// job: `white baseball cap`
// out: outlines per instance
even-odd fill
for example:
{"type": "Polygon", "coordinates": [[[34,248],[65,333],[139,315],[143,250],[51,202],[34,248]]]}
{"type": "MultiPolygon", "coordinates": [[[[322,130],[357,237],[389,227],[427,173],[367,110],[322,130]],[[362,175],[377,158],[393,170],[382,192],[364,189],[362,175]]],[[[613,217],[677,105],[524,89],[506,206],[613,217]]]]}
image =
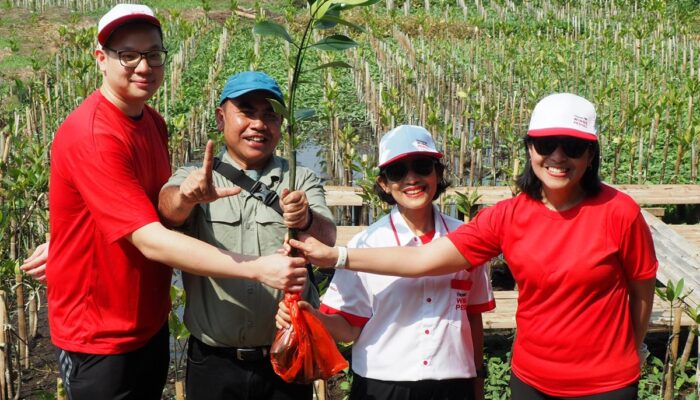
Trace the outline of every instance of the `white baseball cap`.
{"type": "Polygon", "coordinates": [[[142,21],[153,25],[160,28],[161,24],[150,7],[144,5],[132,4],[117,4],[101,18],[98,24],[98,41],[100,45],[104,45],[112,33],[119,27],[129,22],[138,21],[142,21]]]}
{"type": "Polygon", "coordinates": [[[583,97],[568,93],[556,93],[548,96],[539,101],[533,110],[528,129],[528,136],[534,137],[557,136],[569,136],[597,142],[598,138],[595,125],[596,121],[596,113],[594,105],[583,97]]]}
{"type": "Polygon", "coordinates": [[[408,125],[401,125],[384,134],[380,141],[379,148],[379,163],[378,167],[382,167],[397,160],[413,154],[422,154],[437,158],[442,158],[443,154],[436,150],[436,146],[430,133],[424,128],[420,126],[408,125]]]}

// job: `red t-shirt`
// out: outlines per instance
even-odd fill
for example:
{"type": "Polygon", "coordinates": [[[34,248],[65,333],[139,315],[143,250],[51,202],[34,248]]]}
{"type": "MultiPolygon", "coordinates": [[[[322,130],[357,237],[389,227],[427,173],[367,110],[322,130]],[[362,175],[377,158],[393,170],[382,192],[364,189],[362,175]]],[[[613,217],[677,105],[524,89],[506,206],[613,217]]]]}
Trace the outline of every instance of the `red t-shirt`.
{"type": "Polygon", "coordinates": [[[169,292],[171,268],[149,260],[123,237],[148,224],[159,220],[156,209],[159,191],[170,175],[166,127],[161,115],[147,106],[141,118],[130,119],[96,90],[60,126],[52,143],[49,199],[51,243],[47,271],[49,319],[52,340],[60,349],[91,354],[120,354],[140,348],[165,324],[170,307],[169,292]]]}
{"type": "Polygon", "coordinates": [[[546,208],[542,203],[523,194],[482,210],[472,222],[464,225],[448,236],[457,248],[472,265],[480,265],[502,252],[518,285],[517,333],[513,351],[512,370],[522,381],[549,395],[567,397],[584,396],[622,388],[639,380],[640,370],[630,313],[627,281],[654,278],[658,265],[650,231],[642,216],[638,205],[628,196],[605,185],[601,193],[564,212],[555,212],[546,208]]]}

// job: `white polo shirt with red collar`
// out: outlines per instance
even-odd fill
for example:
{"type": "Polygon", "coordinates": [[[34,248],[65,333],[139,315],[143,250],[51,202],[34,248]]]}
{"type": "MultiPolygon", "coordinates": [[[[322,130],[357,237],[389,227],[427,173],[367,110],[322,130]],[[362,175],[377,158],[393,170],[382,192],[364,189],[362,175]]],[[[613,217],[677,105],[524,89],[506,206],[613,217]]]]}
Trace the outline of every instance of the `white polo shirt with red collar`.
{"type": "MultiPolygon", "coordinates": [[[[327,314],[340,314],[353,325],[364,327],[352,350],[352,368],[355,373],[367,378],[390,381],[440,380],[476,377],[468,313],[480,313],[496,308],[486,266],[482,265],[469,271],[465,270],[446,275],[416,278],[404,278],[343,270],[337,270],[322,300],[321,311],[327,314]]],[[[351,248],[364,248],[423,245],[421,239],[412,233],[398,209],[394,207],[391,212],[354,237],[347,245],[351,248]]],[[[459,220],[443,215],[434,205],[435,231],[432,241],[445,236],[463,223],[459,220]]]]}

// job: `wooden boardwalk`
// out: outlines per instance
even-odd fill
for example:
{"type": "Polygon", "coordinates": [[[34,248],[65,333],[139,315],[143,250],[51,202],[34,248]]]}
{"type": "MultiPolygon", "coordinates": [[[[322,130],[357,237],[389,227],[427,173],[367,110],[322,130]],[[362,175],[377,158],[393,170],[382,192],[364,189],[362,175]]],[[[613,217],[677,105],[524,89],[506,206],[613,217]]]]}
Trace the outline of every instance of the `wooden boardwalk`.
{"type": "MultiPolygon", "coordinates": [[[[611,185],[628,194],[640,205],[696,204],[700,204],[700,185],[611,185]]],[[[327,202],[329,206],[362,206],[362,201],[360,194],[363,190],[358,187],[330,186],[325,186],[327,202]]],[[[450,195],[457,191],[462,193],[475,191],[481,196],[478,203],[484,205],[490,205],[513,196],[511,189],[505,186],[481,186],[479,187],[457,187],[448,189],[446,195],[450,195]]]]}
{"type": "Polygon", "coordinates": [[[694,238],[699,234],[697,229],[691,230],[687,224],[680,230],[673,229],[673,225],[666,225],[659,219],[648,213],[643,211],[644,216],[651,229],[659,265],[657,278],[663,285],[670,281],[677,282],[682,278],[689,293],[685,303],[693,307],[700,305],[700,246],[682,235],[680,232],[691,233],[694,238]]]}
{"type": "MultiPolygon", "coordinates": [[[[649,212],[643,211],[645,218],[651,229],[659,264],[657,278],[663,285],[670,281],[677,282],[680,278],[684,278],[686,292],[690,292],[685,302],[692,307],[700,306],[700,225],[667,225],[649,212]]],[[[700,185],[616,185],[615,187],[630,195],[641,206],[655,206],[673,204],[700,204],[700,185]]],[[[517,292],[513,291],[495,291],[497,306],[495,310],[484,314],[484,326],[488,329],[513,329],[515,325],[515,313],[517,306],[517,292]]],[[[360,194],[362,189],[348,187],[326,186],[326,198],[329,206],[362,206],[360,194]]],[[[489,205],[513,196],[509,187],[487,187],[469,188],[463,187],[448,189],[448,195],[456,191],[463,192],[476,190],[480,197],[478,203],[482,205],[489,205]]],[[[650,326],[651,330],[668,330],[670,311],[667,304],[655,297],[650,326]]],[[[338,226],[337,244],[345,244],[357,233],[364,230],[367,226],[338,226]]],[[[687,326],[692,323],[685,314],[682,323],[687,326]]]]}
{"type": "MultiPolygon", "coordinates": [[[[517,306],[517,291],[495,291],[496,309],[482,314],[484,327],[486,329],[515,329],[515,314],[517,306]]],[[[670,329],[670,318],[671,312],[667,303],[655,297],[649,328],[652,331],[665,331],[670,329]]],[[[684,314],[682,321],[683,326],[689,326],[692,322],[690,318],[684,314]]]]}

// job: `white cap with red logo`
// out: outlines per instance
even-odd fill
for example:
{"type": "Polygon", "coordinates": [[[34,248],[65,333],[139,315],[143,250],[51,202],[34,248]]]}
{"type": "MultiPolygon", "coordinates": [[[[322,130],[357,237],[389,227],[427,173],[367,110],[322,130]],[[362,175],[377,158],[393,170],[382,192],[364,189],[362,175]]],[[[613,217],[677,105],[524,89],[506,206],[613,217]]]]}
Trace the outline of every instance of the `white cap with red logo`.
{"type": "Polygon", "coordinates": [[[534,137],[555,136],[569,136],[597,142],[598,138],[595,125],[596,121],[596,113],[594,105],[583,97],[568,93],[556,93],[548,96],[539,101],[533,110],[528,129],[528,136],[534,137]]]}
{"type": "Polygon", "coordinates": [[[400,125],[385,134],[380,141],[379,148],[379,163],[378,167],[382,167],[404,157],[414,154],[422,154],[437,158],[442,158],[443,154],[436,150],[436,146],[430,133],[424,128],[420,126],[408,125],[400,125]]]}
{"type": "Polygon", "coordinates": [[[160,28],[161,24],[150,7],[144,5],[132,4],[117,4],[101,18],[98,24],[98,41],[101,45],[105,45],[111,34],[119,27],[129,22],[138,21],[142,21],[153,25],[160,28]]]}

